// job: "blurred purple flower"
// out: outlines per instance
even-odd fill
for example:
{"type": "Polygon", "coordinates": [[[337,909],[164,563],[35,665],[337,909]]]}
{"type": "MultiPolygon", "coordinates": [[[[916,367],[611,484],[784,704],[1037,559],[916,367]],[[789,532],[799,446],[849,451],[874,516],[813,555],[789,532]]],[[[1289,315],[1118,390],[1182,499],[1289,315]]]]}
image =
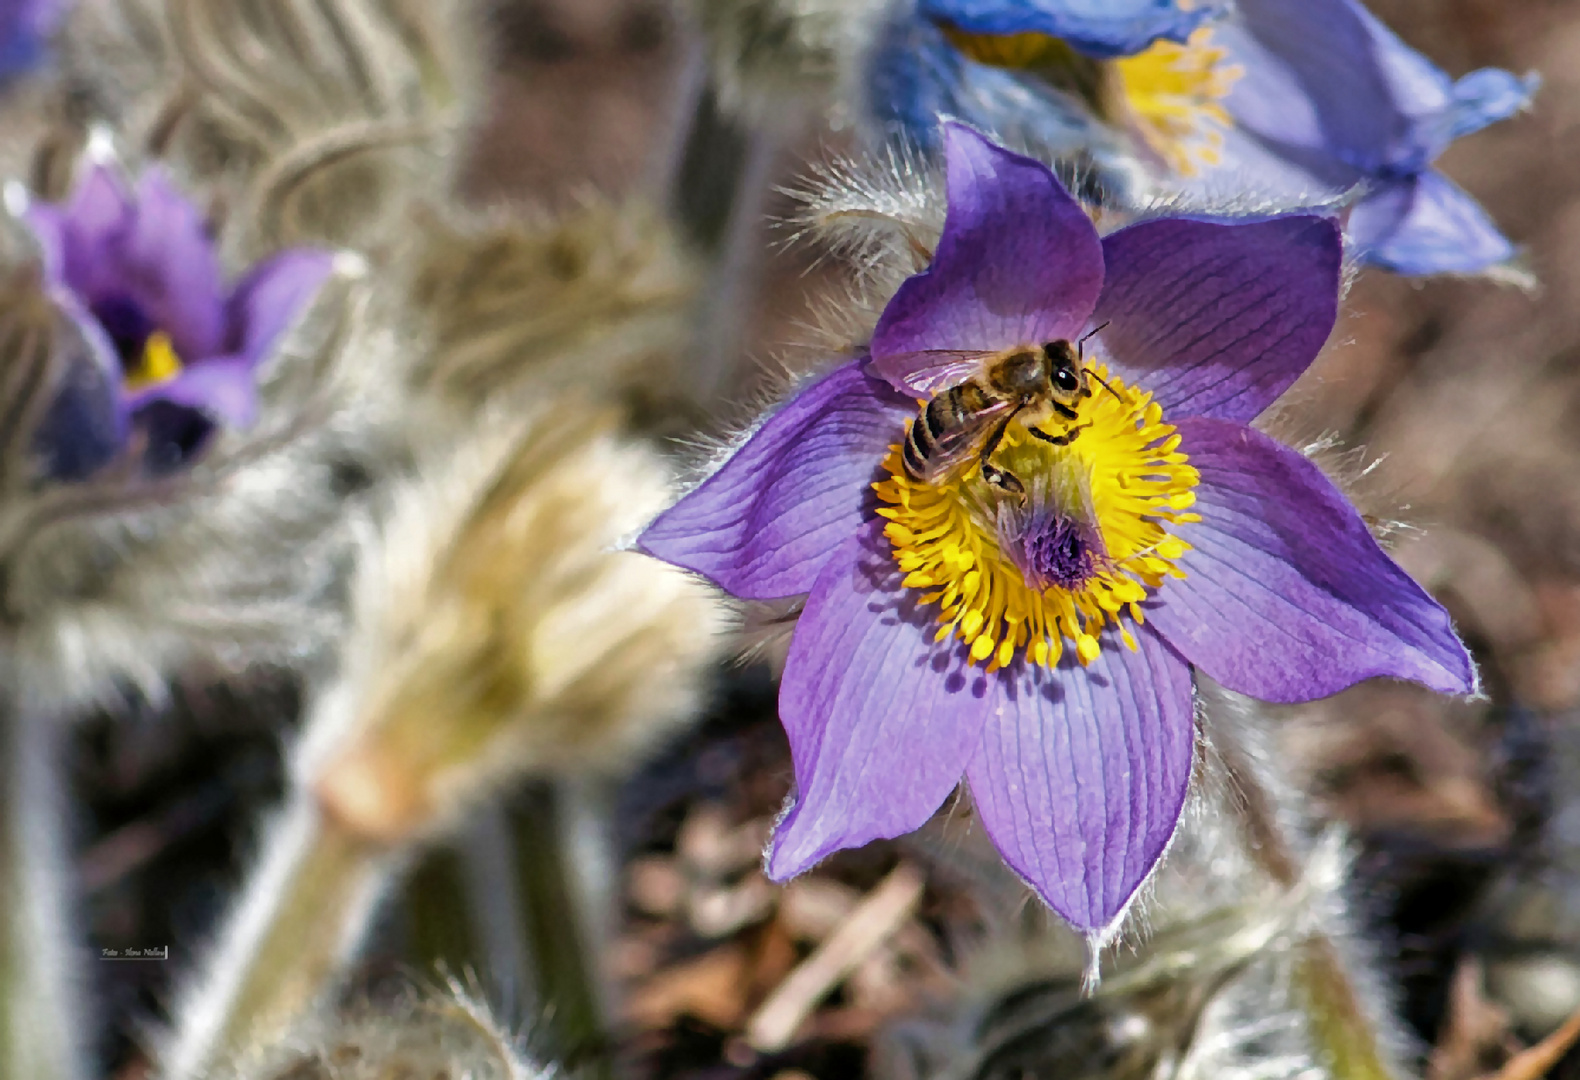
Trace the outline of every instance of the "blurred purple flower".
{"type": "Polygon", "coordinates": [[[76,323],[87,346],[83,373],[76,373],[46,426],[42,449],[59,477],[77,478],[120,449],[134,428],[148,440],[147,464],[156,471],[182,464],[207,438],[216,424],[246,428],[257,415],[255,371],[322,285],[332,269],[331,253],[309,249],[286,250],[256,265],[227,291],[218,255],[199,212],[156,167],[146,171],[133,194],[109,166],[92,166],[65,205],[33,205],[27,216],[42,250],[46,281],[56,302],[76,323]]]}
{"type": "Polygon", "coordinates": [[[870,104],[880,123],[928,146],[936,144],[939,115],[949,115],[1039,144],[1056,155],[1090,151],[1103,164],[1113,153],[1078,117],[1087,116],[1129,133],[1134,149],[1177,186],[1224,200],[1247,195],[1296,203],[1337,197],[1358,186],[1363,191],[1348,224],[1349,240],[1359,258],[1407,274],[1480,271],[1511,259],[1515,250],[1476,202],[1430,166],[1452,141],[1513,114],[1529,102],[1537,81],[1496,69],[1481,69],[1455,81],[1401,41],[1356,0],[1241,0],[1227,13],[1174,5],[1175,34],[1156,34],[1166,14],[1147,4],[1145,25],[1095,41],[1057,29],[1090,7],[1082,0],[901,0],[916,5],[899,15],[872,56],[868,75],[870,104]],[[1204,15],[1215,16],[1184,43],[1180,32],[1204,15]]]}
{"type": "Polygon", "coordinates": [[[73,0],[0,0],[0,79],[12,77],[37,65],[43,59],[45,43],[73,5],[73,0]]]}
{"type": "Polygon", "coordinates": [[[1313,700],[1375,675],[1410,679],[1442,692],[1471,692],[1474,670],[1444,611],[1379,548],[1356,511],[1311,462],[1248,426],[1314,359],[1336,320],[1342,245],[1334,223],[1308,214],[1235,224],[1182,219],[1145,221],[1102,238],[1047,168],[951,123],[944,131],[949,213],[931,267],[905,282],[884,311],[867,353],[801,390],[713,475],[649,526],[639,546],[750,600],[808,595],[783,675],[779,708],[795,761],[796,801],[776,830],[767,869],[776,880],[799,874],[834,851],[917,829],[965,775],[985,829],[1009,862],[1065,919],[1088,931],[1112,925],[1167,846],[1184,802],[1195,751],[1192,667],[1235,690],[1275,703],[1313,700]],[[1024,499],[985,482],[974,456],[934,484],[909,476],[899,451],[919,402],[980,370],[966,355],[1083,338],[1090,377],[1074,421],[1032,408],[1010,425],[992,461],[1020,479],[1024,499]],[[1077,436],[1061,447],[1028,435],[1032,424],[1077,436]]]}

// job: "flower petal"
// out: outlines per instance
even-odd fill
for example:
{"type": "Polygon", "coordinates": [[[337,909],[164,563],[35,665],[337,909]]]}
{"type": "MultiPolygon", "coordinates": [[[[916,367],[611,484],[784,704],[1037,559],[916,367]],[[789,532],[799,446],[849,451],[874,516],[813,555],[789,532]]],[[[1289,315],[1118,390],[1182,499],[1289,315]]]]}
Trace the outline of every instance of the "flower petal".
{"type": "Polygon", "coordinates": [[[1501,69],[1485,68],[1467,74],[1453,84],[1453,106],[1449,113],[1450,121],[1444,134],[1444,143],[1475,132],[1493,123],[1507,118],[1527,106],[1540,84],[1540,77],[1534,73],[1521,77],[1501,69]]]}
{"type": "Polygon", "coordinates": [[[1449,79],[1399,40],[1354,0],[1238,0],[1237,17],[1214,33],[1243,72],[1224,104],[1239,125],[1280,146],[1330,155],[1370,171],[1412,152],[1415,120],[1440,110],[1448,102],[1449,79]]]}
{"type": "Polygon", "coordinates": [[[68,202],[62,207],[41,206],[29,211],[30,218],[44,222],[52,213],[58,224],[54,231],[59,238],[59,262],[52,268],[46,243],[46,270],[53,270],[67,287],[79,294],[90,305],[119,289],[117,251],[131,225],[134,208],[130,194],[114,171],[105,164],[91,166],[78,182],[68,202]]]}
{"type": "Polygon", "coordinates": [[[967,667],[964,647],[952,638],[935,644],[936,609],[918,610],[915,591],[903,588],[879,519],[844,544],[826,563],[795,631],[781,685],[780,716],[790,742],[796,775],[796,803],[776,828],[767,863],[768,875],[779,881],[803,872],[834,851],[909,832],[924,824],[956,786],[996,700],[981,669],[967,667]]]}
{"type": "Polygon", "coordinates": [[[869,489],[887,449],[902,437],[905,420],[915,415],[916,405],[862,372],[859,361],[848,363],[799,392],[742,445],[716,473],[655,520],[638,540],[638,548],[670,563],[701,573],[735,596],[753,599],[772,599],[809,593],[829,556],[862,527],[871,493],[869,489]]]}
{"type": "Polygon", "coordinates": [[[1231,689],[1269,702],[1301,702],[1330,695],[1368,677],[1385,676],[1413,680],[1442,693],[1470,693],[1475,687],[1474,669],[1443,608],[1382,551],[1354,508],[1313,463],[1261,433],[1235,423],[1195,417],[1178,424],[1181,447],[1201,473],[1196,508],[1204,521],[1177,527],[1178,535],[1193,546],[1178,563],[1188,576],[1167,581],[1145,608],[1148,622],[1191,663],[1231,689]]]}
{"type": "Polygon", "coordinates": [[[283,251],[256,265],[238,285],[228,303],[229,348],[255,365],[265,359],[283,333],[288,330],[314,298],[333,270],[334,256],[329,251],[301,248],[283,251]]]}
{"type": "Polygon", "coordinates": [[[1362,260],[1403,274],[1476,273],[1511,259],[1516,249],[1474,199],[1435,170],[1381,186],[1356,205],[1349,219],[1349,235],[1362,260]]]}
{"type": "Polygon", "coordinates": [[[979,749],[967,767],[967,778],[984,828],[1009,863],[1056,912],[1083,931],[1105,929],[1119,916],[1168,844],[1181,812],[1192,768],[1195,727],[1188,664],[1146,627],[1140,627],[1134,654],[1110,636],[1097,660],[1083,669],[1068,648],[1056,671],[1023,667],[1013,682],[1001,685],[979,749]]]}
{"type": "Polygon", "coordinates": [[[1243,225],[1173,218],[1144,221],[1103,238],[1107,278],[1093,318],[1103,352],[1119,375],[1154,392],[1167,414],[1249,420],[1270,405],[1313,361],[1337,319],[1343,241],[1336,223],[1318,216],[1292,215],[1243,225]]]}
{"type": "Polygon", "coordinates": [[[992,34],[1040,33],[1067,41],[1078,50],[1096,58],[1109,58],[1139,53],[1160,38],[1184,42],[1198,25],[1218,14],[1213,5],[1202,5],[1191,11],[1184,11],[1176,0],[921,0],[919,7],[925,17],[975,33],[992,34]]]}
{"type": "Polygon", "coordinates": [[[931,267],[904,282],[881,316],[871,343],[872,369],[899,389],[927,389],[930,373],[959,361],[948,353],[995,350],[1077,336],[1097,300],[1103,279],[1103,254],[1097,232],[1081,208],[1043,164],[997,147],[969,128],[951,122],[944,131],[949,205],[945,224],[931,267]]]}
{"type": "Polygon", "coordinates": [[[63,337],[62,377],[53,399],[32,435],[32,447],[46,476],[61,481],[83,480],[113,460],[124,448],[130,429],[129,411],[123,401],[120,366],[113,347],[97,322],[82,309],[75,296],[61,287],[51,293],[75,334],[63,337]]]}
{"type": "Polygon", "coordinates": [[[128,395],[128,406],[135,412],[158,400],[197,410],[228,427],[247,428],[257,417],[257,394],[253,366],[248,358],[235,356],[211,358],[188,366],[173,378],[128,395]]]}
{"type": "Polygon", "coordinates": [[[148,311],[155,325],[169,333],[178,355],[187,362],[214,355],[224,347],[223,275],[218,256],[199,209],[173,186],[157,167],[143,172],[133,221],[117,252],[123,263],[120,285],[148,311]]]}
{"type": "Polygon", "coordinates": [[[1137,182],[1122,175],[1114,162],[1124,157],[1120,143],[1109,129],[1077,104],[1035,79],[1023,79],[1018,73],[970,61],[949,43],[938,28],[901,4],[881,30],[865,66],[865,104],[880,127],[882,137],[913,145],[930,155],[942,153],[944,117],[956,118],[989,135],[997,143],[1035,147],[1039,154],[1056,157],[1083,154],[1091,157],[1105,184],[1137,182]]]}

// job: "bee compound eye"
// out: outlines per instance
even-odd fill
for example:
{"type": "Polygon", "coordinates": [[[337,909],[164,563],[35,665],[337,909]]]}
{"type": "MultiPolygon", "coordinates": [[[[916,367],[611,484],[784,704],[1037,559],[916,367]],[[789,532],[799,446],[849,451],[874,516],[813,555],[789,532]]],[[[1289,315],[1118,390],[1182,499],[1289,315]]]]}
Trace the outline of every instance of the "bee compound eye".
{"type": "Polygon", "coordinates": [[[1076,373],[1068,369],[1060,369],[1054,373],[1054,382],[1057,388],[1066,392],[1072,392],[1079,388],[1080,381],[1076,373]]]}

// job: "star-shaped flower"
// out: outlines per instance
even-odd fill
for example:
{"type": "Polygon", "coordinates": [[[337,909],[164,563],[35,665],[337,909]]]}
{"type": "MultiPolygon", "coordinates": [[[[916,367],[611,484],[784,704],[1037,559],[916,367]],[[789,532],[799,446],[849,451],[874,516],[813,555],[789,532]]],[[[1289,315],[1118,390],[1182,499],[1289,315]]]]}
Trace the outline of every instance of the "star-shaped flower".
{"type": "Polygon", "coordinates": [[[1185,798],[1194,756],[1193,668],[1240,692],[1272,702],[1309,701],[1376,675],[1410,679],[1445,693],[1471,692],[1474,671],[1443,610],[1378,547],[1357,512],[1311,462],[1247,425],[1310,365],[1335,323],[1342,245],[1335,223],[1309,214],[1244,222],[1154,219],[1102,237],[1048,169],[953,124],[944,129],[949,213],[930,268],[906,281],[886,307],[866,352],[801,390],[714,474],[648,527],[639,546],[750,600],[807,595],[783,675],[779,709],[794,755],[796,792],[767,856],[770,875],[787,879],[835,851],[919,828],[965,776],[984,827],[1011,865],[1075,926],[1099,931],[1119,917],[1168,844],[1185,798]],[[1024,395],[1004,390],[1010,367],[1046,376],[1024,395]]]}

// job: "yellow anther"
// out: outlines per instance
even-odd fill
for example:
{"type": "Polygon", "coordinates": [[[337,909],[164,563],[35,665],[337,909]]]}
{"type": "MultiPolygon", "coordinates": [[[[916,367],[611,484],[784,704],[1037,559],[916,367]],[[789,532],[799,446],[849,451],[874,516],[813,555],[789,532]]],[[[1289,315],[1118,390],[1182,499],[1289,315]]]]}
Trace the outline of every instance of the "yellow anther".
{"type": "Polygon", "coordinates": [[[1188,176],[1197,174],[1200,166],[1216,164],[1220,159],[1225,131],[1233,122],[1221,103],[1244,73],[1244,68],[1227,62],[1227,51],[1211,44],[1211,29],[1201,27],[1184,45],[1161,40],[1137,55],[1112,61],[1123,88],[1122,94],[1142,138],[1172,170],[1188,176]]]}
{"type": "Polygon", "coordinates": [[[1059,448],[1033,438],[1016,423],[1007,429],[996,460],[1027,484],[1027,500],[1014,502],[982,480],[974,460],[945,481],[931,485],[910,478],[896,449],[884,464],[889,477],[874,485],[887,521],[885,533],[907,587],[924,590],[920,602],[937,605],[939,642],[952,635],[967,645],[970,659],[993,672],[1023,654],[1031,664],[1057,665],[1067,639],[1084,665],[1101,653],[1101,636],[1111,626],[1126,649],[1139,647],[1123,619],[1140,625],[1145,619],[1139,604],[1168,578],[1184,575],[1173,563],[1190,547],[1166,530],[1177,521],[1196,516],[1177,512],[1193,504],[1198,471],[1184,463],[1176,428],[1165,423],[1158,403],[1099,366],[1093,371],[1114,389],[1081,402],[1081,438],[1059,448]],[[1081,516],[1101,540],[1101,558],[1087,577],[1066,587],[1033,583],[1012,554],[1001,547],[1000,530],[1008,520],[1021,528],[1042,528],[1070,513],[1081,516]],[[1081,491],[1078,503],[1058,502],[1060,490],[1081,491]]]}
{"type": "Polygon", "coordinates": [[[1076,639],[1077,654],[1080,661],[1083,665],[1089,665],[1099,656],[1101,651],[1100,646],[1096,638],[1088,634],[1082,634],[1076,639]]]}
{"type": "Polygon", "coordinates": [[[148,337],[137,363],[125,372],[124,384],[128,390],[141,390],[167,382],[176,377],[182,371],[183,366],[168,334],[162,331],[156,331],[148,337]]]}

